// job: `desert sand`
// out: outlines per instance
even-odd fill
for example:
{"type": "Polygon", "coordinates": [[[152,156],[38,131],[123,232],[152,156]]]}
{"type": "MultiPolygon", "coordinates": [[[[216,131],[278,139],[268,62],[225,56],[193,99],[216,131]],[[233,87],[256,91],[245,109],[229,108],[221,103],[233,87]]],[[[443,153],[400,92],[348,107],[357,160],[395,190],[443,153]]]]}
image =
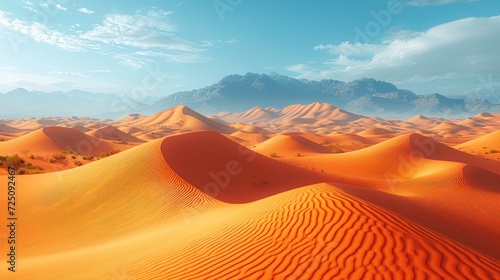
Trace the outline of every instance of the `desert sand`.
{"type": "MultiPolygon", "coordinates": [[[[17,154],[26,162],[18,164],[26,173],[16,175],[17,206],[16,274],[1,268],[0,279],[497,279],[500,273],[500,115],[483,113],[468,119],[442,119],[419,116],[406,120],[385,120],[377,117],[356,115],[328,104],[315,103],[279,109],[256,108],[238,114],[222,113],[207,117],[183,105],[149,116],[134,114],[118,120],[101,120],[77,117],[10,120],[0,120],[0,156],[8,157],[17,154]],[[54,154],[67,156],[70,163],[54,159],[54,154]],[[27,163],[42,167],[34,172],[27,163]]],[[[0,234],[0,253],[8,252],[5,225],[0,234]]],[[[7,197],[4,191],[0,196],[0,205],[6,209],[7,197]]],[[[2,166],[0,174],[6,186],[8,172],[2,166]]],[[[0,219],[7,221],[6,211],[0,211],[0,219]]]]}

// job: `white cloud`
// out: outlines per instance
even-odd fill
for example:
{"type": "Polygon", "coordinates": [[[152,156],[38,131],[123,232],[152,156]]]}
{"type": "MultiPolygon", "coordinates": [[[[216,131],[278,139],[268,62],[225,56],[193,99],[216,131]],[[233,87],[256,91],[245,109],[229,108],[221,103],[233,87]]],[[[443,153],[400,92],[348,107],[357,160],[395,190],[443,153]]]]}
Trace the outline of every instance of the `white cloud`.
{"type": "Polygon", "coordinates": [[[94,73],[109,73],[113,71],[106,69],[95,69],[97,70],[92,70],[89,72],[94,73]]]}
{"type": "Polygon", "coordinates": [[[375,54],[381,51],[384,47],[380,45],[374,44],[364,44],[358,43],[352,44],[349,42],[343,42],[338,45],[319,45],[314,47],[314,50],[327,50],[330,54],[357,55],[368,55],[375,54]]]}
{"type": "Polygon", "coordinates": [[[67,11],[67,8],[66,8],[60,4],[56,4],[55,7],[59,10],[63,11],[67,11]]]}
{"type": "Polygon", "coordinates": [[[148,58],[140,57],[136,55],[132,54],[117,54],[112,57],[115,59],[121,64],[128,67],[136,70],[139,69],[144,68],[151,64],[154,60],[148,58]]]}
{"type": "Polygon", "coordinates": [[[52,30],[40,23],[32,23],[16,19],[11,19],[6,13],[0,12],[0,28],[4,28],[11,31],[17,32],[29,37],[37,42],[41,42],[56,46],[59,48],[70,51],[81,51],[88,47],[87,43],[76,36],[65,34],[56,30],[52,30]]]}
{"type": "Polygon", "coordinates": [[[288,70],[298,73],[299,77],[317,79],[330,78],[344,80],[351,80],[363,77],[371,77],[379,79],[394,81],[408,81],[412,80],[427,81],[442,78],[453,79],[490,74],[496,76],[500,75],[500,57],[497,50],[500,43],[500,16],[486,18],[467,18],[443,24],[432,28],[424,32],[411,32],[412,36],[407,36],[408,32],[402,32],[400,39],[394,33],[391,39],[378,44],[355,44],[344,42],[338,45],[316,46],[316,50],[328,51],[328,53],[333,54],[333,58],[320,64],[300,64],[288,67],[288,70]]]}
{"type": "Polygon", "coordinates": [[[425,6],[434,6],[448,4],[462,2],[475,2],[480,0],[410,0],[408,1],[404,1],[403,4],[410,6],[414,6],[418,7],[425,6]]]}
{"type": "MultiPolygon", "coordinates": [[[[140,11],[133,15],[115,14],[107,15],[102,23],[87,32],[73,30],[81,28],[79,24],[72,25],[68,30],[72,30],[73,34],[64,33],[37,22],[28,22],[13,18],[10,14],[0,11],[0,29],[4,29],[18,36],[25,35],[21,38],[30,38],[34,41],[49,44],[64,50],[77,52],[94,51],[112,56],[121,64],[134,69],[142,68],[151,64],[155,58],[162,58],[169,62],[184,63],[193,63],[203,61],[207,59],[203,54],[209,46],[205,44],[192,42],[176,35],[176,27],[168,21],[168,17],[172,12],[155,9],[146,11],[140,11]]],[[[219,41],[226,44],[235,44],[235,40],[219,41]]]]}
{"type": "Polygon", "coordinates": [[[201,54],[197,53],[168,53],[164,52],[144,51],[140,51],[135,53],[137,54],[137,55],[149,57],[157,57],[167,59],[165,60],[169,62],[182,63],[195,63],[200,62],[206,60],[210,59],[209,58],[201,54]]]}
{"type": "Polygon", "coordinates": [[[97,26],[92,30],[82,35],[82,38],[107,44],[140,48],[146,49],[151,48],[159,48],[167,50],[174,50],[190,52],[197,52],[201,51],[195,43],[177,36],[175,33],[176,27],[168,21],[168,16],[173,12],[158,10],[151,10],[146,12],[139,12],[134,15],[114,14],[107,15],[102,24],[97,26]]]}
{"type": "Polygon", "coordinates": [[[7,71],[11,71],[17,69],[13,66],[7,65],[2,65],[1,67],[0,65],[0,70],[7,71]]]}
{"type": "Polygon", "coordinates": [[[95,12],[86,8],[79,8],[78,11],[82,13],[89,14],[94,14],[95,12]]]}
{"type": "Polygon", "coordinates": [[[63,75],[69,76],[82,77],[87,78],[92,76],[85,73],[79,72],[60,71],[52,71],[48,73],[50,74],[63,75]]]}
{"type": "Polygon", "coordinates": [[[110,70],[102,69],[98,69],[96,70],[92,70],[84,72],[80,72],[62,71],[52,71],[48,73],[51,74],[67,76],[79,77],[86,78],[93,77],[97,77],[101,76],[97,74],[108,73],[112,72],[110,70]]]}

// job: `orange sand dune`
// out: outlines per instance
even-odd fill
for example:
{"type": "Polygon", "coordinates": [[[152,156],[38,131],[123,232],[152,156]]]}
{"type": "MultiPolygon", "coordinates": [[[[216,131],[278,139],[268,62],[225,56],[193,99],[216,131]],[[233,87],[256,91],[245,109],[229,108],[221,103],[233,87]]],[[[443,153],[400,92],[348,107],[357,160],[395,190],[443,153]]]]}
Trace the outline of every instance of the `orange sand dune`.
{"type": "Polygon", "coordinates": [[[467,130],[467,127],[460,125],[448,122],[445,121],[434,127],[429,130],[437,132],[441,133],[442,132],[456,133],[462,130],[467,130]]]}
{"type": "Polygon", "coordinates": [[[314,154],[319,153],[330,153],[333,151],[331,149],[296,134],[292,134],[290,135],[278,135],[262,143],[257,145],[253,150],[264,155],[268,156],[272,153],[277,153],[277,156],[297,156],[298,153],[302,155],[314,154]]]}
{"type": "MultiPolygon", "coordinates": [[[[423,195],[438,186],[427,185],[424,190],[415,189],[420,195],[411,200],[401,195],[334,183],[315,184],[319,182],[331,182],[336,176],[294,167],[254,153],[215,132],[197,132],[174,136],[151,142],[75,169],[56,173],[18,177],[18,196],[23,198],[17,211],[23,222],[18,225],[19,270],[16,275],[20,279],[308,279],[420,278],[493,279],[500,271],[498,260],[482,253],[469,244],[464,245],[420,222],[415,222],[421,214],[420,210],[435,193],[423,195]],[[388,200],[401,201],[389,205],[388,200]]],[[[457,218],[456,213],[447,211],[450,204],[444,204],[431,218],[431,224],[457,218]]],[[[498,213],[498,205],[491,204],[498,197],[493,197],[483,205],[484,215],[494,223],[490,225],[494,230],[499,221],[490,213],[498,213]]],[[[12,279],[12,274],[5,269],[0,271],[0,278],[12,279]]],[[[476,242],[481,241],[481,231],[473,225],[468,230],[476,230],[476,242]]],[[[467,199],[474,200],[478,191],[472,188],[467,199]]],[[[460,235],[463,227],[450,228],[460,235]]],[[[442,204],[442,197],[451,193],[447,192],[437,197],[442,204]]],[[[0,250],[5,251],[6,243],[1,243],[0,250]]],[[[5,220],[5,211],[1,211],[0,218],[5,220]]],[[[6,198],[1,195],[0,202],[5,204],[6,198]]],[[[474,213],[480,210],[466,208],[474,213]]]]}
{"type": "Polygon", "coordinates": [[[114,124],[125,125],[129,123],[138,121],[138,120],[146,118],[147,116],[140,114],[129,114],[129,115],[113,122],[110,124],[114,124]]]}
{"type": "Polygon", "coordinates": [[[219,115],[214,115],[219,119],[221,119],[228,123],[242,123],[253,124],[263,122],[267,122],[279,117],[279,114],[273,111],[268,110],[260,107],[256,107],[242,113],[231,114],[219,115]]]}
{"type": "Polygon", "coordinates": [[[403,205],[412,205],[410,209],[423,214],[402,213],[405,215],[430,228],[434,229],[482,252],[498,258],[500,257],[494,245],[500,231],[498,215],[499,206],[497,202],[500,197],[500,164],[464,153],[417,134],[410,134],[401,136],[362,150],[343,154],[328,155],[282,159],[296,165],[321,170],[337,177],[332,181],[366,188],[390,194],[389,196],[403,205]],[[439,210],[440,215],[435,215],[435,210],[439,210]],[[456,228],[462,228],[458,233],[456,228]]]}
{"type": "Polygon", "coordinates": [[[286,108],[282,110],[282,119],[314,119],[318,120],[325,119],[347,121],[359,120],[362,116],[351,113],[339,108],[335,107],[330,104],[316,102],[311,104],[305,105],[293,105],[286,108]]]}
{"type": "MultiPolygon", "coordinates": [[[[246,145],[255,145],[259,143],[263,142],[269,139],[271,137],[261,134],[249,133],[241,131],[236,132],[230,135],[234,137],[238,140],[238,139],[242,141],[242,142],[246,142],[246,145]]],[[[239,141],[237,141],[237,142],[241,142],[239,141]]]]}
{"type": "Polygon", "coordinates": [[[376,127],[371,127],[373,128],[369,128],[358,133],[358,135],[365,136],[375,136],[388,135],[392,135],[395,133],[392,131],[387,129],[376,127]]]}
{"type": "Polygon", "coordinates": [[[240,131],[249,133],[254,134],[272,134],[274,133],[268,130],[254,125],[250,125],[241,123],[237,123],[230,126],[240,131]]]}
{"type": "Polygon", "coordinates": [[[464,151],[470,151],[482,154],[488,154],[494,157],[500,157],[500,130],[497,130],[488,134],[458,145],[454,147],[464,151]]]}
{"type": "Polygon", "coordinates": [[[19,153],[28,150],[30,154],[39,155],[43,155],[64,150],[72,150],[82,155],[86,155],[90,154],[96,156],[103,152],[109,152],[114,149],[112,145],[85,134],[75,129],[60,127],[46,127],[27,134],[9,141],[4,142],[0,142],[0,155],[10,155],[14,153],[19,153]]]}
{"type": "Polygon", "coordinates": [[[215,193],[218,200],[234,203],[240,203],[252,201],[293,188],[319,182],[326,179],[325,175],[318,174],[312,171],[299,168],[282,163],[261,155],[240,145],[213,131],[201,131],[166,138],[162,145],[162,151],[167,162],[173,170],[192,185],[208,193],[215,193]],[[281,176],[288,173],[286,177],[281,176]]]}
{"type": "Polygon", "coordinates": [[[0,123],[0,133],[18,133],[23,131],[23,130],[10,126],[6,124],[0,123]]]}
{"type": "Polygon", "coordinates": [[[144,142],[144,140],[140,139],[122,131],[117,128],[113,126],[110,125],[105,127],[97,129],[87,132],[88,133],[86,134],[99,139],[107,140],[123,142],[135,142],[137,143],[144,142]]]}
{"type": "Polygon", "coordinates": [[[136,136],[133,134],[138,134],[144,132],[144,130],[133,126],[121,126],[123,127],[119,127],[118,129],[128,134],[129,134],[136,136]]]}
{"type": "Polygon", "coordinates": [[[183,105],[180,105],[171,109],[143,118],[131,123],[131,125],[140,127],[143,126],[159,126],[159,125],[178,130],[188,131],[207,130],[212,130],[227,134],[231,134],[237,131],[233,128],[220,122],[206,117],[194,111],[188,107],[183,105]]]}
{"type": "Polygon", "coordinates": [[[83,133],[86,133],[92,130],[92,129],[85,127],[81,125],[72,125],[74,126],[70,126],[68,127],[79,131],[83,133]]]}

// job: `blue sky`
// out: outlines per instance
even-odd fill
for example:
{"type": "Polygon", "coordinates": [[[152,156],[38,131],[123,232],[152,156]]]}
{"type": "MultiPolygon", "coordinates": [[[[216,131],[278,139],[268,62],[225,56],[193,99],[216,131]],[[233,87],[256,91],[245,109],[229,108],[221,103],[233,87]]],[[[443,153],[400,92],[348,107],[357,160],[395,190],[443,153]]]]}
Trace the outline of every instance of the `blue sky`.
{"type": "Polygon", "coordinates": [[[44,91],[80,89],[95,92],[111,92],[122,95],[145,95],[158,96],[207,86],[230,74],[261,73],[275,72],[293,77],[317,80],[332,79],[347,81],[369,77],[387,81],[420,94],[436,92],[454,96],[485,97],[500,94],[500,3],[496,0],[413,0],[387,1],[337,0],[333,1],[257,0],[99,1],[43,0],[0,1],[0,93],[20,87],[44,91]]]}

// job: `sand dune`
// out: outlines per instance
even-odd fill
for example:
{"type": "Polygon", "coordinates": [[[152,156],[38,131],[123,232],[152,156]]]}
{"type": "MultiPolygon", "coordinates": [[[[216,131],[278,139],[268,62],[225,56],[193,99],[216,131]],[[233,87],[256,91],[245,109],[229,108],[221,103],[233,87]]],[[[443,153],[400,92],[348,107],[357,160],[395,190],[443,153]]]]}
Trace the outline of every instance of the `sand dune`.
{"type": "Polygon", "coordinates": [[[272,134],[274,133],[268,130],[254,125],[250,125],[241,123],[237,123],[232,125],[231,126],[240,131],[249,133],[254,134],[272,134]]]}
{"type": "MultiPolygon", "coordinates": [[[[393,186],[414,193],[364,186],[362,180],[359,187],[335,181],[341,179],[342,171],[323,173],[289,165],[255,153],[211,130],[177,135],[150,142],[108,158],[71,170],[54,173],[18,177],[19,195],[24,201],[17,214],[24,219],[18,230],[19,254],[23,258],[17,275],[21,279],[141,279],[304,279],[421,278],[494,279],[500,270],[491,234],[498,234],[498,191],[486,189],[490,183],[461,181],[460,178],[487,178],[476,169],[464,171],[472,174],[451,174],[458,189],[442,192],[443,188],[453,188],[453,183],[425,185],[423,181],[393,186]],[[450,230],[442,232],[439,225],[447,226],[450,230]],[[490,230],[483,231],[488,221],[490,230]],[[474,188],[479,183],[486,188],[474,188]],[[450,203],[443,203],[445,195],[450,203]]],[[[397,155],[408,156],[419,142],[430,145],[429,139],[418,135],[406,135],[360,151],[338,155],[355,159],[364,155],[392,157],[383,150],[390,147],[397,155]]],[[[435,176],[443,176],[458,165],[451,162],[443,169],[437,168],[435,176]]],[[[358,169],[377,164],[365,159],[358,169]]],[[[1,269],[0,278],[8,277],[10,272],[1,269]]],[[[432,155],[424,155],[429,164],[433,164],[432,155]]],[[[452,153],[446,150],[436,152],[437,156],[452,153]]],[[[429,175],[420,174],[417,179],[429,175]]],[[[0,218],[5,219],[3,210],[0,218]]]]}
{"type": "Polygon", "coordinates": [[[351,113],[330,104],[316,102],[308,105],[293,105],[286,108],[281,111],[283,119],[288,118],[313,119],[319,120],[324,119],[336,120],[345,121],[351,121],[360,119],[362,116],[351,113]]]}
{"type": "Polygon", "coordinates": [[[249,133],[241,131],[239,131],[232,134],[230,135],[240,140],[236,142],[240,142],[241,141],[246,143],[246,145],[255,145],[259,143],[263,142],[269,139],[271,137],[261,134],[249,133]]]}
{"type": "MultiPolygon", "coordinates": [[[[500,255],[498,238],[500,231],[500,153],[486,153],[500,148],[498,114],[483,113],[465,120],[428,118],[420,115],[406,121],[357,116],[326,103],[289,106],[285,109],[257,108],[239,114],[222,113],[208,118],[182,105],[150,116],[134,114],[116,121],[76,117],[12,120],[1,121],[0,137],[0,156],[15,153],[49,155],[54,152],[71,149],[83,155],[122,150],[117,154],[97,160],[85,160],[80,156],[75,156],[85,164],[61,171],[46,160],[32,161],[46,169],[46,174],[17,175],[18,218],[17,237],[18,271],[14,277],[5,269],[0,270],[0,279],[494,279],[500,274],[500,255]],[[117,141],[132,142],[128,145],[118,145],[117,141]]],[[[7,252],[7,242],[0,242],[0,252],[7,252]]],[[[6,195],[0,195],[0,205],[7,205],[6,195]]],[[[7,211],[0,211],[0,219],[6,220],[7,211]]],[[[0,168],[0,175],[5,176],[6,168],[0,168]]],[[[0,239],[5,238],[4,231],[0,231],[0,239]]]]}
{"type": "Polygon", "coordinates": [[[209,131],[202,132],[195,132],[167,138],[162,144],[162,151],[168,164],[178,174],[192,185],[206,192],[216,194],[217,199],[225,202],[240,203],[252,201],[293,188],[319,182],[327,177],[305,170],[276,161],[245,148],[215,132],[209,131]],[[289,174],[285,179],[281,174],[289,174]]]}
{"type": "Polygon", "coordinates": [[[122,131],[117,128],[113,126],[110,125],[105,127],[93,130],[86,133],[86,134],[99,139],[123,142],[144,142],[144,140],[140,139],[122,131]]]}
{"type": "Polygon", "coordinates": [[[46,127],[27,134],[9,141],[4,142],[0,142],[0,155],[10,155],[14,153],[19,153],[28,150],[31,154],[40,155],[50,154],[55,152],[59,152],[65,150],[72,150],[82,155],[86,155],[90,154],[96,156],[103,152],[108,152],[112,151],[114,147],[107,143],[74,129],[61,127],[46,127]]]}
{"type": "Polygon", "coordinates": [[[131,123],[131,125],[139,127],[144,126],[163,126],[178,130],[190,131],[207,130],[212,130],[227,134],[231,134],[237,131],[235,129],[215,120],[206,117],[194,111],[188,107],[183,105],[178,106],[173,108],[138,120],[131,123]]]}
{"type": "Polygon", "coordinates": [[[455,146],[457,149],[479,155],[489,158],[494,159],[498,159],[500,156],[500,130],[498,130],[488,134],[460,144],[455,146]]]}
{"type": "Polygon", "coordinates": [[[14,127],[12,127],[6,124],[0,123],[0,133],[15,133],[22,132],[22,130],[14,127]]]}
{"type": "Polygon", "coordinates": [[[231,114],[219,115],[214,116],[229,123],[242,123],[253,124],[263,122],[268,122],[276,118],[280,115],[275,112],[259,107],[256,107],[242,113],[231,114]]]}
{"type": "Polygon", "coordinates": [[[394,133],[393,131],[386,129],[378,127],[374,127],[361,131],[363,132],[359,132],[358,135],[365,136],[374,136],[389,135],[393,135],[394,133]]]}
{"type": "Polygon", "coordinates": [[[278,135],[262,143],[257,145],[253,150],[264,155],[268,156],[273,153],[276,153],[277,156],[297,156],[297,154],[306,155],[310,154],[325,153],[330,153],[333,151],[331,149],[307,139],[299,135],[294,134],[290,135],[278,135]]]}

